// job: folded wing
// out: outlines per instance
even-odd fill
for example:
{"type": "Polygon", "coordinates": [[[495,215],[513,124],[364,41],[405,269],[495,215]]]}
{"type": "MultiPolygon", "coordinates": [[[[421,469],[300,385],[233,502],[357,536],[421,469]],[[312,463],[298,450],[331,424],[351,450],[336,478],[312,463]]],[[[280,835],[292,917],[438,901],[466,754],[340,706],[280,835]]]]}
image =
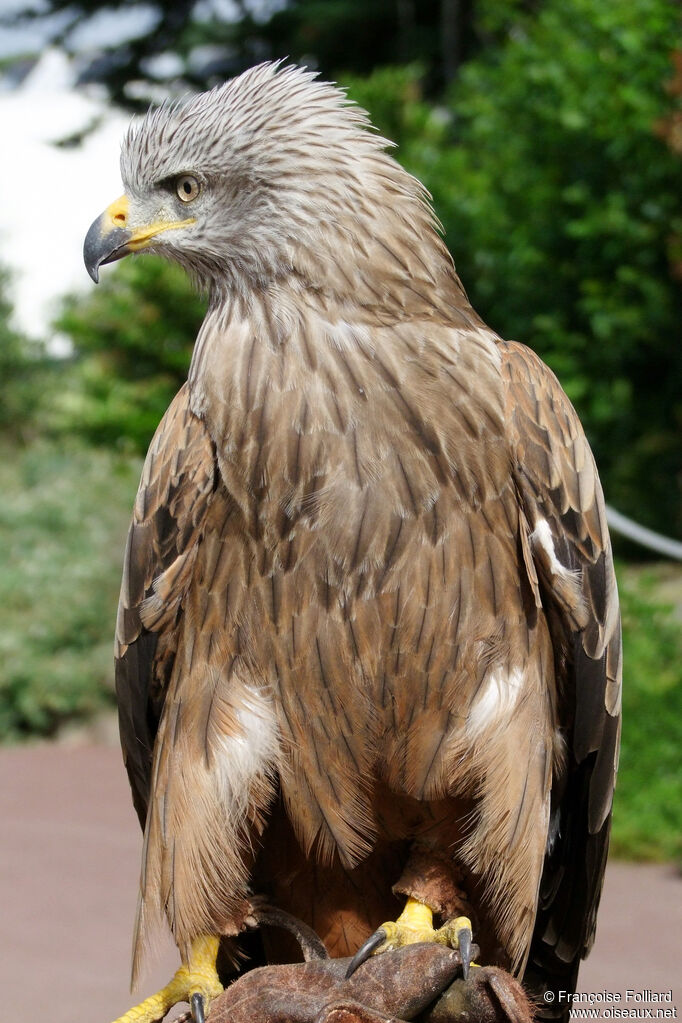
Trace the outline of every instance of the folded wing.
{"type": "MultiPolygon", "coordinates": [[[[530,988],[573,991],[580,961],[592,946],[606,860],[619,744],[621,704],[621,641],[618,599],[603,496],[592,454],[576,413],[551,371],[527,348],[516,343],[502,343],[501,349],[507,393],[507,408],[515,455],[514,474],[527,523],[525,556],[536,586],[536,598],[548,615],[555,655],[559,700],[556,768],[552,790],[552,815],[540,893],[540,902],[526,976],[530,988]]],[[[541,1014],[556,1018],[567,1012],[557,997],[541,1014]]]]}

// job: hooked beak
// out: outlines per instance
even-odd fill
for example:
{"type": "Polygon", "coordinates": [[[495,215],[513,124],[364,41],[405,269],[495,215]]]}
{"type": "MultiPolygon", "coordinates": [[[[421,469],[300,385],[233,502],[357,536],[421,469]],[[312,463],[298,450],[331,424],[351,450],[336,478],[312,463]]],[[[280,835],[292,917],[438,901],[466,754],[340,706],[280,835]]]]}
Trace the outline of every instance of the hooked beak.
{"type": "Polygon", "coordinates": [[[85,239],[83,253],[86,269],[94,282],[98,283],[100,266],[116,261],[131,252],[136,252],[146,248],[155,237],[162,232],[187,226],[196,222],[194,217],[179,221],[158,220],[133,230],[129,226],[129,199],[124,195],[111,204],[93,223],[89,229],[85,239]]]}

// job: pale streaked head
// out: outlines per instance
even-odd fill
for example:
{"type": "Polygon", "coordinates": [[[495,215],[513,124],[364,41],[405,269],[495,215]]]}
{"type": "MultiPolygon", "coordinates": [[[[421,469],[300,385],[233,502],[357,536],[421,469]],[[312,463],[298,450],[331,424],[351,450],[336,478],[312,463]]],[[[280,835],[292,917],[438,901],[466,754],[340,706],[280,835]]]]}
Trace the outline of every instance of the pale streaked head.
{"type": "Polygon", "coordinates": [[[209,290],[242,291],[291,275],[310,288],[327,288],[342,246],[350,246],[350,263],[360,263],[384,232],[390,251],[427,246],[433,239],[435,263],[447,261],[424,188],[386,153],[387,141],[372,131],[366,112],[349,103],[342,89],[316,80],[315,74],[300,68],[264,64],[209,92],[152,111],[130,129],[122,147],[121,168],[125,194],[92,225],[85,246],[86,266],[96,280],[99,266],[138,249],[155,251],[180,263],[209,290]]]}

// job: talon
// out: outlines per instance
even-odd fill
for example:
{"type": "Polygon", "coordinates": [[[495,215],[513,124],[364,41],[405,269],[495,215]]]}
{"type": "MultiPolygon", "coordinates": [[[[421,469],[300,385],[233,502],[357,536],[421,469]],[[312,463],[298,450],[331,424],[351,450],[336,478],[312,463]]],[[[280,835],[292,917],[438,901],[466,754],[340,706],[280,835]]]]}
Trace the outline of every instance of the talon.
{"type": "Polygon", "coordinates": [[[395,922],[389,921],[381,925],[356,953],[349,965],[346,974],[346,978],[351,977],[355,970],[376,951],[387,952],[409,944],[438,940],[432,924],[433,913],[429,906],[411,897],[408,897],[404,910],[395,922]]]}
{"type": "Polygon", "coordinates": [[[445,942],[458,949],[460,953],[463,976],[464,980],[468,979],[472,957],[472,942],[473,938],[471,922],[468,917],[462,916],[451,920],[439,931],[445,942]]]}
{"type": "Polygon", "coordinates": [[[470,926],[464,925],[459,928],[456,931],[461,959],[463,977],[465,981],[468,979],[471,963],[472,930],[470,926]]]}
{"type": "Polygon", "coordinates": [[[384,927],[380,927],[369,937],[357,951],[351,960],[345,975],[345,979],[349,979],[362,964],[370,958],[374,951],[384,943],[387,939],[387,933],[384,927]]]}
{"type": "Polygon", "coordinates": [[[205,1023],[204,1004],[203,996],[200,993],[196,992],[191,995],[190,1004],[192,1020],[196,1023],[205,1023]]]}
{"type": "Polygon", "coordinates": [[[219,937],[215,935],[200,935],[191,942],[188,961],[184,961],[171,980],[165,987],[120,1017],[115,1023],[159,1023],[178,1002],[189,1001],[193,1023],[205,1023],[206,1006],[223,991],[215,966],[219,945],[219,937]]]}

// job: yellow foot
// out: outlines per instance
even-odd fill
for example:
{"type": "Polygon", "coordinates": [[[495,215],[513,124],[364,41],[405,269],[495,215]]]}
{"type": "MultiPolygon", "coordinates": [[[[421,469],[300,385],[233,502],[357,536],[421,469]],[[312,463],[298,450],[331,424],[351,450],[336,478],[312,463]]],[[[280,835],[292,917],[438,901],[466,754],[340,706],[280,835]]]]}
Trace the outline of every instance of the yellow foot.
{"type": "Polygon", "coordinates": [[[408,898],[406,905],[397,921],[382,924],[359,949],[349,964],[346,974],[347,979],[372,955],[394,950],[406,945],[422,942],[431,942],[447,945],[460,950],[464,979],[468,977],[471,960],[471,950],[472,934],[471,921],[465,916],[450,919],[442,928],[433,929],[433,912],[428,906],[412,898],[408,898]]]}
{"type": "Polygon", "coordinates": [[[197,1023],[204,1023],[209,1004],[223,991],[216,969],[216,960],[220,938],[216,936],[201,936],[192,941],[188,963],[183,963],[171,980],[165,987],[124,1014],[114,1023],[157,1023],[162,1020],[171,1008],[179,1002],[189,1002],[193,1020],[197,1023]]]}

